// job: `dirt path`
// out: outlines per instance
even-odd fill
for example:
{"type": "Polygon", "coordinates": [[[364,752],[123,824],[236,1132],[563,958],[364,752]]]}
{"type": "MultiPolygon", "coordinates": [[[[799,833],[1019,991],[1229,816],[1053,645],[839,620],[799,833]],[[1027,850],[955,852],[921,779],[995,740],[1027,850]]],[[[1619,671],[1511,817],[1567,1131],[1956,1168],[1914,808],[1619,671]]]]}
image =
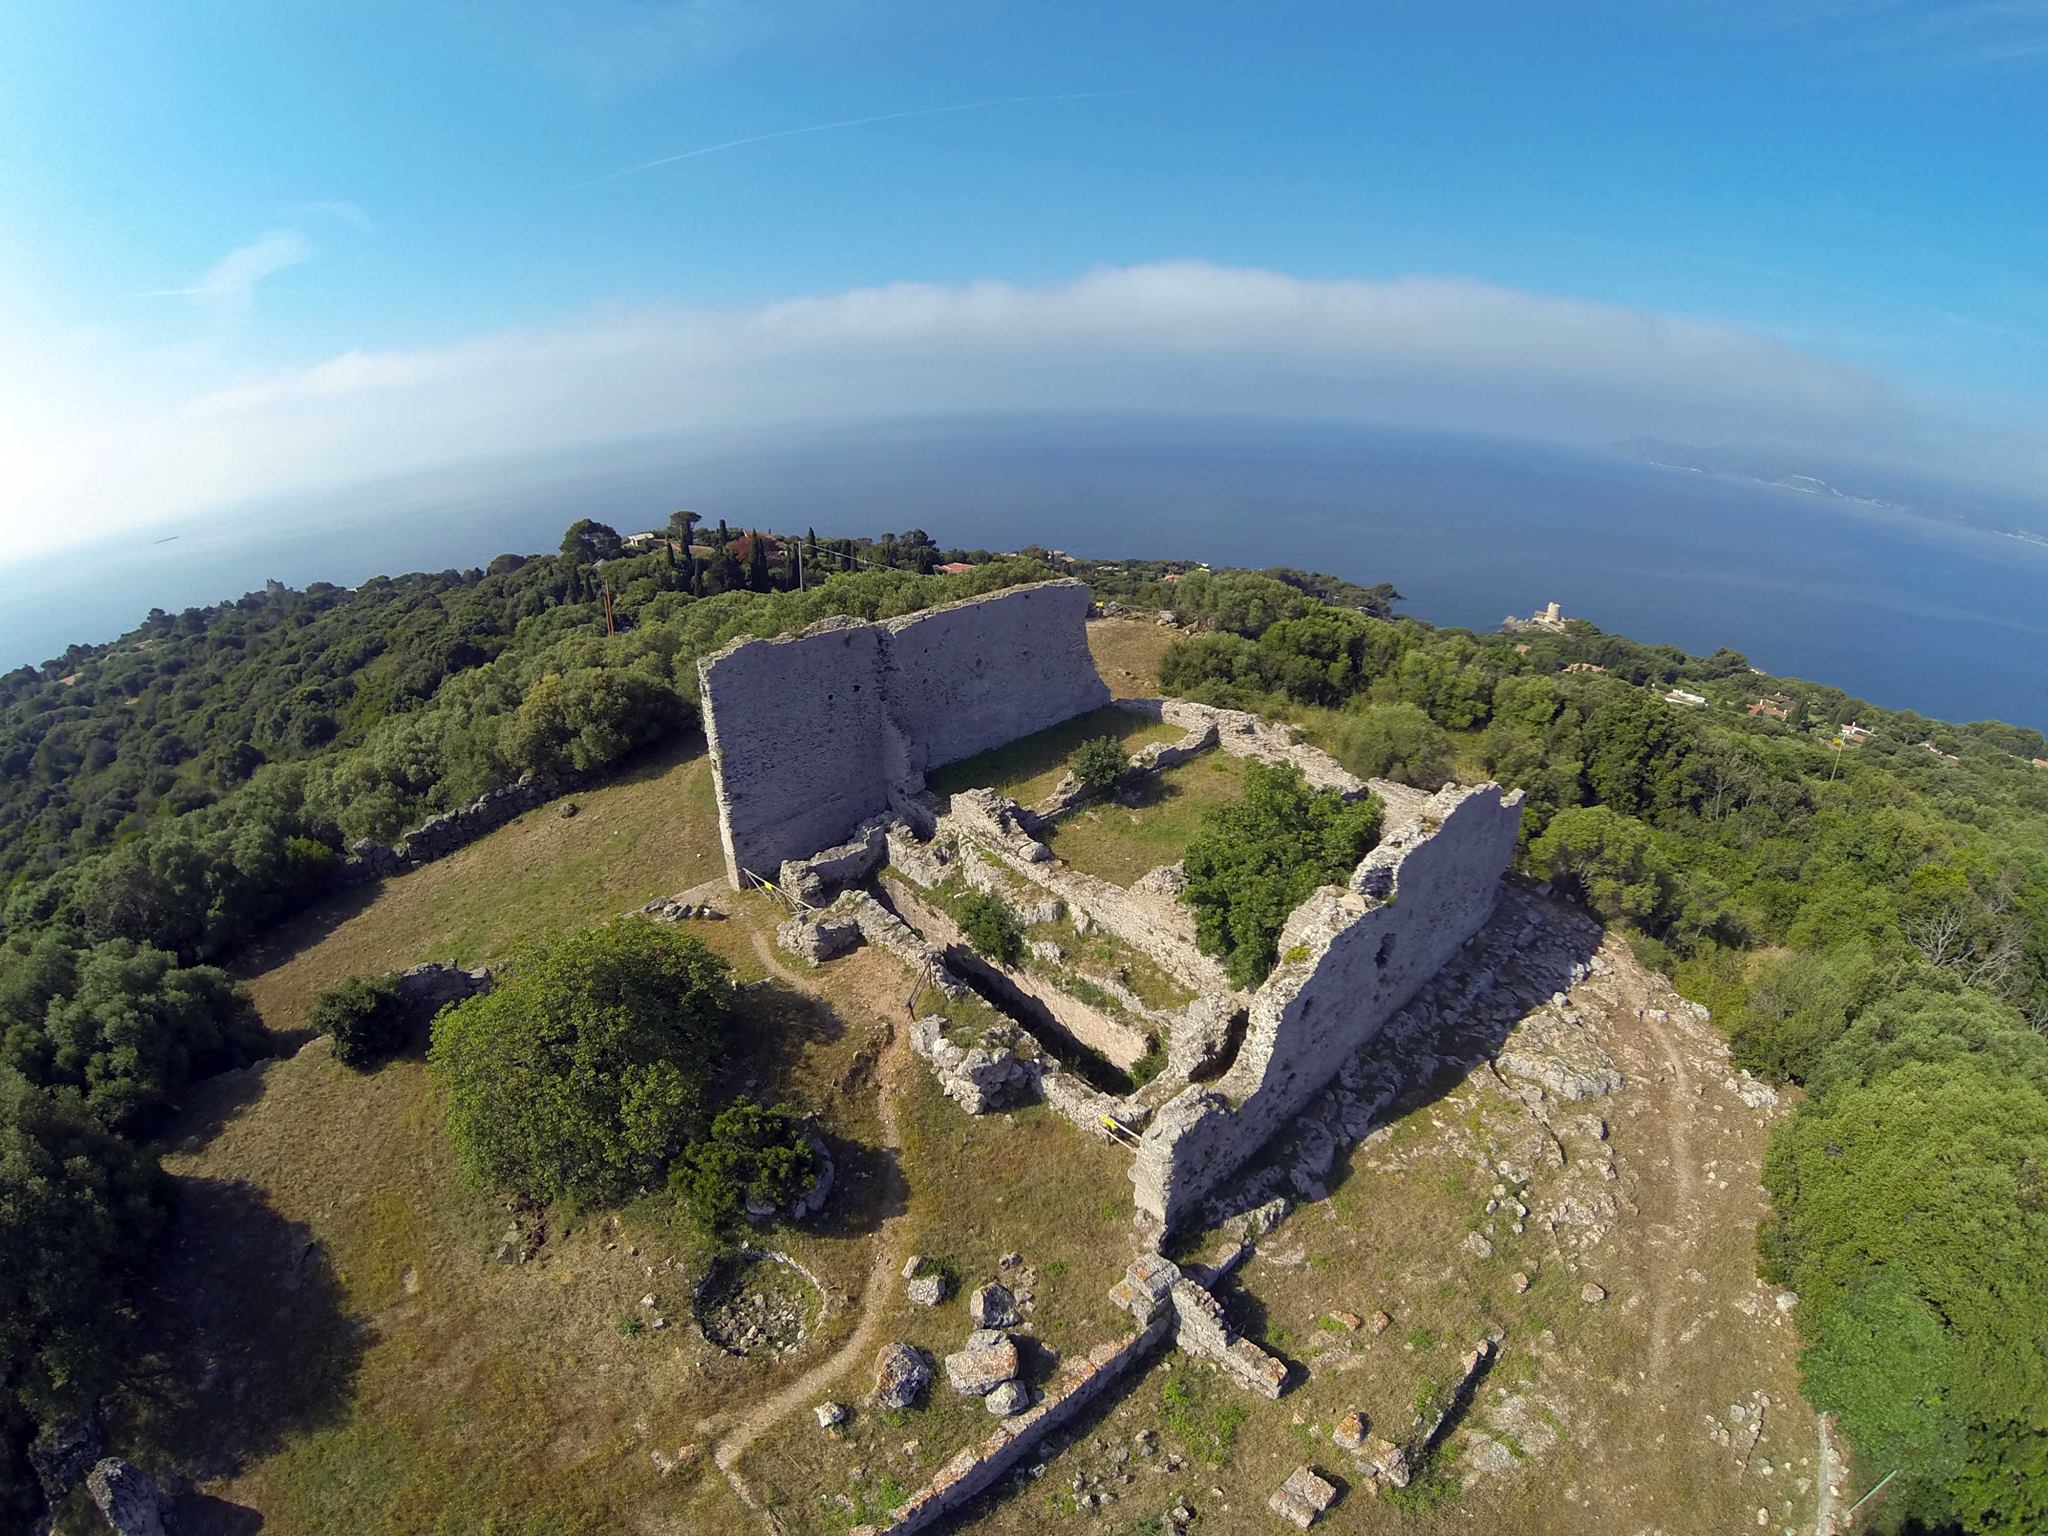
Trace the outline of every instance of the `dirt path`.
{"type": "MultiPolygon", "coordinates": [[[[888,1292],[903,1262],[893,1235],[899,1217],[886,1217],[872,1239],[873,1252],[858,1304],[859,1318],[853,1333],[837,1351],[732,1423],[713,1451],[713,1462],[744,1506],[761,1518],[765,1528],[779,1536],[781,1525],[755,1496],[738,1469],[738,1463],[759,1436],[784,1419],[821,1401],[835,1381],[864,1361],[877,1344],[888,1292]]],[[[904,1032],[892,1023],[878,1063],[876,1082],[882,1153],[899,1153],[901,1140],[895,1095],[906,1057],[904,1032]]],[[[804,979],[780,961],[764,935],[753,935],[757,955],[770,972],[794,986],[808,991],[804,979]]],[[[884,1203],[900,1211],[904,1208],[903,1174],[891,1156],[884,1203]]]]}
{"type": "MultiPolygon", "coordinates": [[[[1700,1098],[1683,1054],[1672,1035],[1672,1023],[1645,1021],[1645,1029],[1657,1046],[1671,1074],[1673,1110],[1662,1117],[1676,1190],[1670,1222],[1656,1224],[1668,1228],[1671,1241],[1678,1249],[1688,1249],[1698,1240],[1701,1212],[1691,1133],[1700,1098]]],[[[1660,1270],[1649,1335],[1648,1376],[1654,1382],[1666,1380],[1670,1358],[1672,1313],[1680,1297],[1672,1276],[1660,1270]]]]}

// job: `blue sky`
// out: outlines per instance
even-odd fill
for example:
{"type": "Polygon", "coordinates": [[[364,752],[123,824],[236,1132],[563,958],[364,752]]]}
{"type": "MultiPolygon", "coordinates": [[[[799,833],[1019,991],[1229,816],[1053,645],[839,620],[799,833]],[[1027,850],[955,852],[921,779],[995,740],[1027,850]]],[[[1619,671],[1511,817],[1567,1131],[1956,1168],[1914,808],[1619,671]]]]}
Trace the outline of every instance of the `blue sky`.
{"type": "Polygon", "coordinates": [[[1314,409],[1592,442],[1638,433],[1781,442],[1975,472],[2032,488],[2048,478],[2048,2],[2029,0],[1630,4],[1153,5],[805,3],[115,5],[13,0],[0,15],[0,536],[15,552],[221,500],[506,450],[649,432],[954,408],[1314,409]]]}

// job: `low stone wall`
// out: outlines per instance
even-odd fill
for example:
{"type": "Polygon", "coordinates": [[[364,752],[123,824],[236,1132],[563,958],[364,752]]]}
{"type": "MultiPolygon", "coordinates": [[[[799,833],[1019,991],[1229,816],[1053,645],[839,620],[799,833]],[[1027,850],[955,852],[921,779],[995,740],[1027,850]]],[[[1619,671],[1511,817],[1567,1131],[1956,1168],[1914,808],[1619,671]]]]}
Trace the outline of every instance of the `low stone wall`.
{"type": "Polygon", "coordinates": [[[545,774],[528,776],[478,797],[465,807],[429,818],[391,846],[365,839],[354,843],[336,878],[342,886],[352,886],[391,876],[447,856],[526,812],[583,786],[587,781],[580,777],[545,774]]]}
{"type": "Polygon", "coordinates": [[[400,996],[407,1005],[425,1014],[437,1013],[441,1008],[490,990],[493,984],[493,974],[487,969],[464,969],[451,962],[431,962],[414,966],[398,974],[396,981],[400,996]]]}
{"type": "Polygon", "coordinates": [[[1216,745],[1232,755],[1300,768],[1312,789],[1334,789],[1351,799],[1364,795],[1372,785],[1345,770],[1334,758],[1314,747],[1296,742],[1292,728],[1265,720],[1249,712],[1223,709],[1179,699],[1118,699],[1115,706],[1141,717],[1180,726],[1192,735],[1215,731],[1216,745]]]}
{"type": "Polygon", "coordinates": [[[1063,1362],[1039,1402],[1022,1413],[1003,1421],[982,1443],[961,1452],[938,1471],[927,1486],[916,1493],[884,1524],[854,1527],[853,1536],[913,1536],[959,1510],[986,1491],[1030,1455],[1047,1436],[1072,1421],[1166,1338],[1174,1319],[1164,1312],[1129,1337],[1100,1346],[1080,1357],[1063,1362]]]}
{"type": "Polygon", "coordinates": [[[1232,1066],[1211,1086],[1190,1085],[1160,1109],[1143,1135],[1132,1173],[1139,1208],[1169,1228],[1197,1210],[1203,1199],[1293,1119],[1482,926],[1492,912],[1519,828],[1521,797],[1491,784],[1470,790],[1449,787],[1425,803],[1419,821],[1395,830],[1363,860],[1347,888],[1324,887],[1293,913],[1278,943],[1283,959],[1252,998],[1245,1038],[1232,1066]]]}

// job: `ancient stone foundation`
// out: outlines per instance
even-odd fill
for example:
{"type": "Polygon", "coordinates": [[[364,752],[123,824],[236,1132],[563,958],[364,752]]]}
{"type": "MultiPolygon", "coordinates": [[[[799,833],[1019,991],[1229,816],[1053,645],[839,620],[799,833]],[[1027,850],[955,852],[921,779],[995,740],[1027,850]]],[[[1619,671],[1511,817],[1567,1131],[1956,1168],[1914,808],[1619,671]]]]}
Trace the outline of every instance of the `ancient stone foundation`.
{"type": "Polygon", "coordinates": [[[836,843],[922,789],[927,771],[1036,732],[1110,701],[1086,645],[1089,590],[1077,581],[1055,581],[1018,588],[881,623],[831,618],[792,638],[737,641],[699,663],[704,722],[710,744],[728,877],[736,887],[836,843]]]}

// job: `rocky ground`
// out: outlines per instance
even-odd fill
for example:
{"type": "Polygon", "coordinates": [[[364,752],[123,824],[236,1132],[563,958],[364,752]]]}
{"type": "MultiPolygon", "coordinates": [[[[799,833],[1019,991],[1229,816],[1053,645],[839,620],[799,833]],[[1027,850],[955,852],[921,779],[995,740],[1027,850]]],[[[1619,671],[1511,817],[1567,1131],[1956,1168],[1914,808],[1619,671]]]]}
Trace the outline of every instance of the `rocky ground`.
{"type": "Polygon", "coordinates": [[[1250,1398],[1186,1357],[1166,1352],[1105,1411],[1029,1466],[961,1528],[1011,1533],[1045,1526],[1108,1533],[1286,1528],[1266,1501],[1304,1464],[1328,1480],[1334,1494],[1316,1529],[1606,1532],[1813,1531],[1819,1503],[1817,1422],[1795,1393],[1795,1300],[1757,1283],[1753,1231],[1766,1203],[1755,1179],[1766,1134],[1782,1110],[1771,1090],[1733,1071],[1713,1024],[1569,907],[1517,890],[1458,965],[1425,992],[1216,1213],[1226,1234],[1273,1225],[1223,1296],[1237,1325],[1291,1363],[1292,1385],[1277,1404],[1250,1398]],[[1406,1487],[1394,1486],[1368,1454],[1372,1444],[1404,1448],[1406,1487]]]}

